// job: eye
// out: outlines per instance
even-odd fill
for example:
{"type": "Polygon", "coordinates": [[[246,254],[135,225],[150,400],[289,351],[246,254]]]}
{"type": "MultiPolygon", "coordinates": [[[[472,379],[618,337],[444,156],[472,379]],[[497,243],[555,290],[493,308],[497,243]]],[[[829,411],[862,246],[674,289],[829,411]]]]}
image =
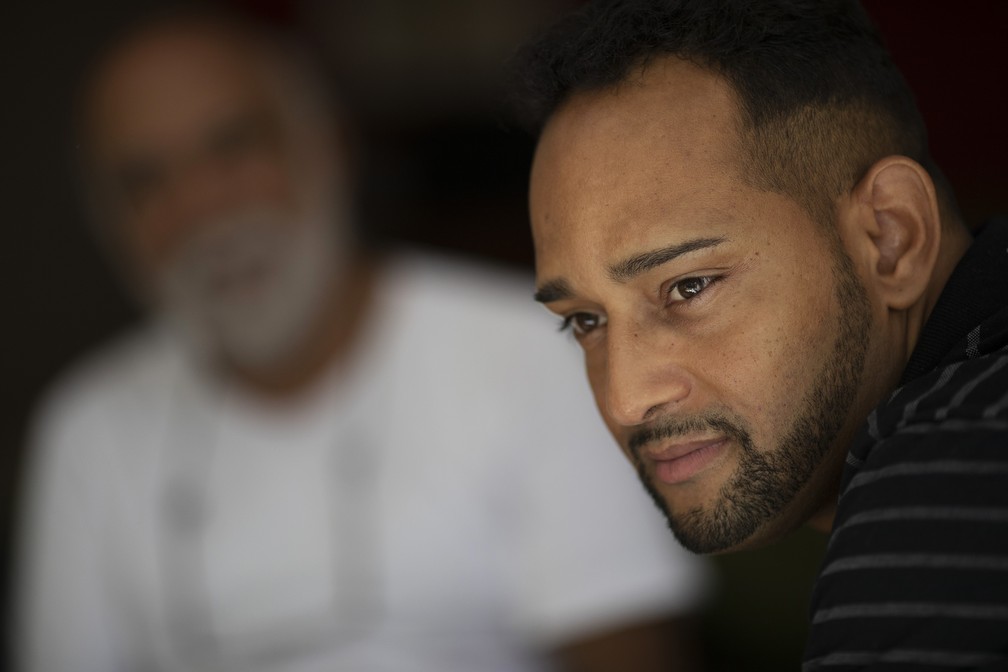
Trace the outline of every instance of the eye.
{"type": "Polygon", "coordinates": [[[560,329],[561,331],[572,330],[575,336],[584,336],[590,333],[596,329],[606,324],[606,318],[596,314],[585,312],[578,312],[564,317],[560,329]]]}
{"type": "Polygon", "coordinates": [[[677,303],[690,300],[699,295],[717,279],[715,276],[700,276],[696,277],[685,278],[676,282],[669,289],[667,295],[667,301],[670,303],[677,303]]]}

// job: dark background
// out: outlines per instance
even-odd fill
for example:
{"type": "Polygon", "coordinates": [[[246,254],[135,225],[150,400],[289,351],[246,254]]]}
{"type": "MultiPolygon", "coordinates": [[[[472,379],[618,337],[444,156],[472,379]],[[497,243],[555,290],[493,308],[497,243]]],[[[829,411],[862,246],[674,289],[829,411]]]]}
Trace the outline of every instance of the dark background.
{"type": "MultiPolygon", "coordinates": [[[[369,148],[365,183],[372,196],[367,223],[381,239],[433,246],[491,262],[530,268],[532,257],[525,211],[525,179],[533,144],[525,135],[504,128],[486,69],[505,56],[517,40],[577,0],[384,0],[332,2],[287,0],[233,1],[225,4],[246,10],[275,26],[294,31],[329,62],[363,114],[364,145],[369,148]]],[[[2,110],[2,300],[9,309],[2,321],[0,444],[0,576],[7,577],[26,427],[38,396],[71,361],[138,318],[90,240],[77,203],[71,164],[70,107],[80,68],[114,28],[139,9],[158,3],[97,0],[72,5],[9,3],[0,9],[2,110]]],[[[1004,31],[1008,23],[1008,4],[997,0],[964,0],[954,3],[918,0],[865,0],[913,89],[930,128],[933,154],[957,190],[963,212],[974,225],[990,214],[1008,212],[1006,177],[1008,78],[1004,31]]],[[[704,635],[715,663],[722,670],[797,669],[804,629],[805,609],[824,539],[804,531],[770,550],[714,559],[722,587],[704,623],[704,635]]]]}

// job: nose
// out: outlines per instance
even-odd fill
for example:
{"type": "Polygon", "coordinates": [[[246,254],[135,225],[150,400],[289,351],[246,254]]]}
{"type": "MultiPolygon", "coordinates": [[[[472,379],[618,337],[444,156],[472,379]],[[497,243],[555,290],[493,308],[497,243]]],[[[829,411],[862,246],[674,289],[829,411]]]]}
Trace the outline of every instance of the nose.
{"type": "Polygon", "coordinates": [[[230,185],[229,176],[217,166],[201,157],[188,157],[171,168],[163,181],[140,205],[139,216],[144,225],[137,228],[145,265],[159,265],[168,257],[186,240],[207,224],[237,205],[235,191],[230,185]]]}
{"type": "Polygon", "coordinates": [[[693,379],[681,360],[683,354],[672,337],[658,328],[634,324],[622,329],[610,321],[608,330],[607,357],[605,365],[604,396],[605,409],[611,420],[622,426],[633,426],[646,422],[661,411],[675,407],[687,399],[693,389],[693,379]]]}

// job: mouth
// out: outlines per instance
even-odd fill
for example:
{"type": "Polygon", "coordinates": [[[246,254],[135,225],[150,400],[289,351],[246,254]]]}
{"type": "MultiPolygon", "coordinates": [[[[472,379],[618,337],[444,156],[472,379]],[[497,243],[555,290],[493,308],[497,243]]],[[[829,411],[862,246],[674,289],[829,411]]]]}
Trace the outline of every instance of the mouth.
{"type": "Polygon", "coordinates": [[[688,481],[705,469],[725,452],[728,442],[727,437],[719,437],[711,439],[682,442],[673,444],[663,444],[654,450],[644,451],[642,457],[652,463],[654,476],[663,483],[672,485],[688,481]]]}

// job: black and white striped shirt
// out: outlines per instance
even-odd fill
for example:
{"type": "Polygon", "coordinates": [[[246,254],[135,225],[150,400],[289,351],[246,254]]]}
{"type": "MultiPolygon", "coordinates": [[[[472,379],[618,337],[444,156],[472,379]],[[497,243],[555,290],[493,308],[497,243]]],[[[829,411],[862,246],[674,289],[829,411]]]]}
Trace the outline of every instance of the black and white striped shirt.
{"type": "Polygon", "coordinates": [[[849,670],[1008,670],[1008,221],[988,223],[953,273],[924,329],[897,390],[871,414],[848,456],[833,532],[811,603],[811,630],[802,672],[841,672],[849,670]]]}

